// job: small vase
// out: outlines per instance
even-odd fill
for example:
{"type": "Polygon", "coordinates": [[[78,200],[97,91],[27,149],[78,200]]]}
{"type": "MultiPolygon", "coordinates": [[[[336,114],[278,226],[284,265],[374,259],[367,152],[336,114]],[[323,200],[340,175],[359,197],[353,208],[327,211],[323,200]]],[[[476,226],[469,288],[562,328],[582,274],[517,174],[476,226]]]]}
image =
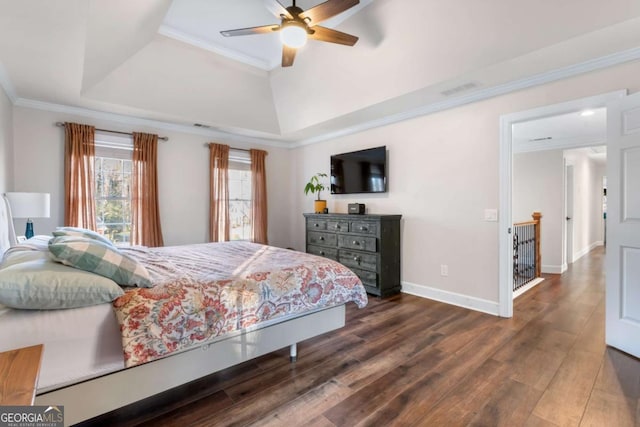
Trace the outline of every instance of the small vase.
{"type": "Polygon", "coordinates": [[[314,203],[314,209],[316,214],[321,213],[323,214],[327,204],[326,200],[315,200],[314,203]]]}

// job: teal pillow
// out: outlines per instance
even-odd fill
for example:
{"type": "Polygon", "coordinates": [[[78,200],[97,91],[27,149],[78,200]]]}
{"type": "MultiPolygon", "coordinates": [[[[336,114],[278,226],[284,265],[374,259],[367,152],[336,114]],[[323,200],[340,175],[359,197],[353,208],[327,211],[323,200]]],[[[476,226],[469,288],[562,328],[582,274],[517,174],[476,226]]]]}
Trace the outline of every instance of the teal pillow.
{"type": "Polygon", "coordinates": [[[54,260],[75,268],[95,273],[108,278],[121,285],[144,287],[151,287],[151,282],[149,274],[145,267],[136,260],[122,253],[115,247],[90,238],[67,236],[60,236],[52,239],[49,243],[49,249],[54,260]]]}
{"type": "Polygon", "coordinates": [[[94,231],[88,229],[76,227],[57,227],[55,231],[52,232],[53,236],[57,237],[62,236],[71,236],[88,238],[96,240],[109,245],[114,246],[113,242],[106,237],[94,231]]]}
{"type": "Polygon", "coordinates": [[[12,263],[7,267],[0,269],[0,304],[19,309],[64,309],[81,307],[111,302],[118,297],[124,294],[123,289],[113,281],[101,276],[72,268],[52,261],[47,251],[29,251],[28,261],[23,259],[27,258],[20,256],[24,261],[12,263]]]}

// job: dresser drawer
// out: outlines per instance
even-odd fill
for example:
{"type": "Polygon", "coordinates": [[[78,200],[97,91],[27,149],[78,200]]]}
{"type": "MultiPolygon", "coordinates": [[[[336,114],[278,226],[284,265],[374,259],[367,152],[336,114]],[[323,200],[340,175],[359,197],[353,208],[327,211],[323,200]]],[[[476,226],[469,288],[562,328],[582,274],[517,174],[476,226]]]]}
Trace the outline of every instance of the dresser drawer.
{"type": "Polygon", "coordinates": [[[332,233],[327,232],[323,232],[309,231],[307,234],[307,243],[310,244],[325,246],[336,247],[337,245],[337,235],[332,233]]]}
{"type": "Polygon", "coordinates": [[[377,248],[377,241],[376,237],[362,236],[354,235],[350,235],[338,234],[338,247],[346,248],[350,249],[363,250],[371,252],[376,252],[377,248]]]}
{"type": "Polygon", "coordinates": [[[355,268],[352,268],[352,270],[361,280],[363,284],[367,285],[378,288],[377,273],[370,271],[363,270],[355,268]]]}
{"type": "Polygon", "coordinates": [[[307,222],[307,229],[312,230],[326,230],[327,228],[327,222],[325,219],[309,218],[307,222]]]}
{"type": "Polygon", "coordinates": [[[349,223],[346,221],[327,221],[327,230],[331,231],[340,232],[340,231],[347,232],[349,228],[349,223]]]}
{"type": "Polygon", "coordinates": [[[378,231],[378,225],[377,223],[362,221],[351,221],[349,224],[349,231],[355,233],[377,235],[378,231]]]}
{"type": "Polygon", "coordinates": [[[307,245],[307,253],[325,257],[337,261],[338,259],[338,249],[317,246],[307,245]]]}
{"type": "Polygon", "coordinates": [[[377,271],[377,255],[360,252],[353,251],[342,249],[340,249],[338,255],[338,261],[346,266],[351,267],[373,271],[377,271]]]}

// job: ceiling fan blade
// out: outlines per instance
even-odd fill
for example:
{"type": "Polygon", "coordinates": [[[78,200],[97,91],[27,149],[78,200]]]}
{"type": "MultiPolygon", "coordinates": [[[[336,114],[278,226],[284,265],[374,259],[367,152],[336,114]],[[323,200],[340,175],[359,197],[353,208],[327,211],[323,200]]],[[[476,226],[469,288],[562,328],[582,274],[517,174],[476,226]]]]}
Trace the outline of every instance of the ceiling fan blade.
{"type": "Polygon", "coordinates": [[[271,33],[279,30],[281,26],[277,25],[266,25],[264,26],[254,27],[239,29],[229,30],[225,30],[220,32],[223,36],[227,37],[257,34],[271,33]]]}
{"type": "Polygon", "coordinates": [[[342,32],[324,27],[317,26],[313,28],[314,33],[309,35],[308,34],[308,38],[321,41],[335,43],[344,45],[353,46],[359,39],[358,37],[342,32]]]}
{"type": "Polygon", "coordinates": [[[293,17],[285,7],[277,0],[262,0],[266,8],[277,17],[280,18],[284,16],[289,19],[293,19],[293,17]]]}
{"type": "Polygon", "coordinates": [[[309,26],[312,27],[359,4],[359,0],[329,0],[303,12],[299,15],[302,19],[306,20],[309,26]]]}
{"type": "Polygon", "coordinates": [[[292,66],[294,61],[297,50],[294,48],[289,47],[285,45],[283,45],[282,60],[282,67],[288,67],[292,66]]]}

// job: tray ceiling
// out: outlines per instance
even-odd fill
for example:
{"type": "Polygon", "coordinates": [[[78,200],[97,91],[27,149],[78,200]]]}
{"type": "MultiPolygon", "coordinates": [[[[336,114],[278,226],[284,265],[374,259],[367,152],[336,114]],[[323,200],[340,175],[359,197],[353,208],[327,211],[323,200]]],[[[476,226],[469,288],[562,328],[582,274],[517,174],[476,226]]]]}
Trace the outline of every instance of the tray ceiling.
{"type": "MultiPolygon", "coordinates": [[[[224,38],[218,34],[222,30],[278,22],[267,12],[261,0],[109,0],[0,0],[0,79],[15,99],[114,113],[184,125],[205,124],[217,131],[284,142],[310,141],[368,124],[448,105],[452,99],[467,99],[477,93],[549,72],[640,47],[640,3],[635,0],[609,0],[604,8],[602,0],[565,0],[561,2],[498,1],[368,0],[329,23],[334,28],[361,37],[354,47],[309,42],[290,69],[279,68],[280,47],[277,35],[224,38]]],[[[321,1],[301,0],[298,5],[306,9],[321,1]]]]}

